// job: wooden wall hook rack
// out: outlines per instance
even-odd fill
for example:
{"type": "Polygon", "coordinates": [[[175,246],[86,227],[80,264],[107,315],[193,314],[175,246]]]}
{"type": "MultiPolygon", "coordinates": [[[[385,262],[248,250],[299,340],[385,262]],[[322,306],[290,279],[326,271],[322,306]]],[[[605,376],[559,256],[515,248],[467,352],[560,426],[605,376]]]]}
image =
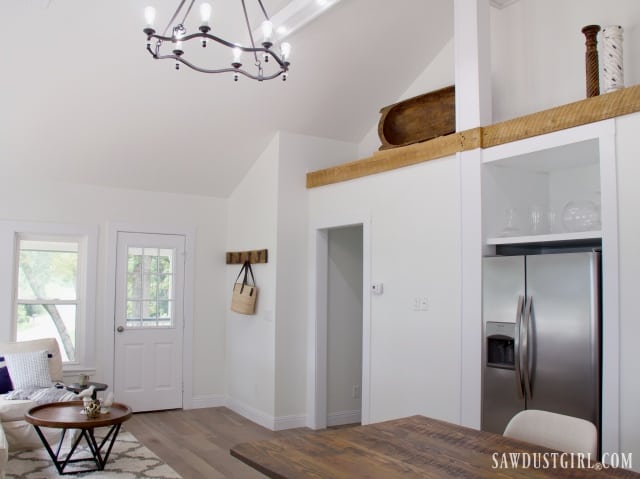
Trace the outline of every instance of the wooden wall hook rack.
{"type": "Polygon", "coordinates": [[[244,262],[248,261],[253,264],[264,263],[268,263],[268,249],[264,249],[260,250],[256,250],[237,252],[226,252],[226,264],[244,264],[244,262]]]}

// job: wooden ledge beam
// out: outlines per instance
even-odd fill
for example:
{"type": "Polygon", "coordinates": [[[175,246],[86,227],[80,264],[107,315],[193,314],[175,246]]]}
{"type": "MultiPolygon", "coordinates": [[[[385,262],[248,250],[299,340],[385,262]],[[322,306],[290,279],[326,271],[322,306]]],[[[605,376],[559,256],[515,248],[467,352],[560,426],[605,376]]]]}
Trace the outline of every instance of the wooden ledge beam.
{"type": "Polygon", "coordinates": [[[404,167],[452,155],[458,152],[481,148],[488,148],[502,144],[633,113],[640,111],[640,84],[613,92],[604,94],[488,126],[463,131],[440,137],[424,142],[376,152],[370,157],[329,168],[308,173],[306,179],[307,189],[345,181],[404,167]]]}

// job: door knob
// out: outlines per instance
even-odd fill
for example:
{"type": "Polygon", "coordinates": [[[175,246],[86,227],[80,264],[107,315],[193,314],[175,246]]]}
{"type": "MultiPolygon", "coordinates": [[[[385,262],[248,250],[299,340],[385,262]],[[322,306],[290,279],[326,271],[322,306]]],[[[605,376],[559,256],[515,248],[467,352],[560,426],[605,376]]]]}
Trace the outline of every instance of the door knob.
{"type": "Polygon", "coordinates": [[[121,332],[119,333],[123,332],[125,328],[122,326],[118,326],[116,330],[118,331],[116,332],[121,332]]]}

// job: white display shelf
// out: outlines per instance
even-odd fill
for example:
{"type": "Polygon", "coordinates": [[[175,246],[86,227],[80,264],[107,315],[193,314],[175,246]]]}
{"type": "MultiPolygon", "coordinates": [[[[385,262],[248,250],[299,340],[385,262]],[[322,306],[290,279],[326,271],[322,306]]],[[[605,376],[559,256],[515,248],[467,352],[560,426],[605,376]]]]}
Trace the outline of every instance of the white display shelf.
{"type": "Polygon", "coordinates": [[[552,243],[568,241],[584,240],[601,239],[602,235],[601,230],[593,230],[595,231],[590,231],[567,233],[559,233],[539,235],[516,236],[506,237],[493,237],[487,238],[487,245],[527,244],[552,243]]]}

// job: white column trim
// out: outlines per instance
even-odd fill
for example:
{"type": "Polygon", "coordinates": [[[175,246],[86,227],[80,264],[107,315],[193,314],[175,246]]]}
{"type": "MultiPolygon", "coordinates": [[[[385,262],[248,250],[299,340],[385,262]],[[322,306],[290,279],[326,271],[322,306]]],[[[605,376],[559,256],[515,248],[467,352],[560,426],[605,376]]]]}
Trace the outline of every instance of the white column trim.
{"type": "Polygon", "coordinates": [[[461,353],[460,390],[460,423],[465,426],[480,429],[481,411],[482,369],[481,359],[482,353],[482,266],[483,246],[482,223],[482,194],[481,190],[482,180],[482,149],[474,150],[457,154],[460,178],[461,285],[461,312],[460,349],[461,353]]]}
{"type": "Polygon", "coordinates": [[[456,131],[461,131],[491,124],[492,120],[492,99],[490,37],[490,5],[489,0],[454,0],[454,29],[455,35],[454,48],[456,96],[455,100],[456,114],[456,131]]]}

